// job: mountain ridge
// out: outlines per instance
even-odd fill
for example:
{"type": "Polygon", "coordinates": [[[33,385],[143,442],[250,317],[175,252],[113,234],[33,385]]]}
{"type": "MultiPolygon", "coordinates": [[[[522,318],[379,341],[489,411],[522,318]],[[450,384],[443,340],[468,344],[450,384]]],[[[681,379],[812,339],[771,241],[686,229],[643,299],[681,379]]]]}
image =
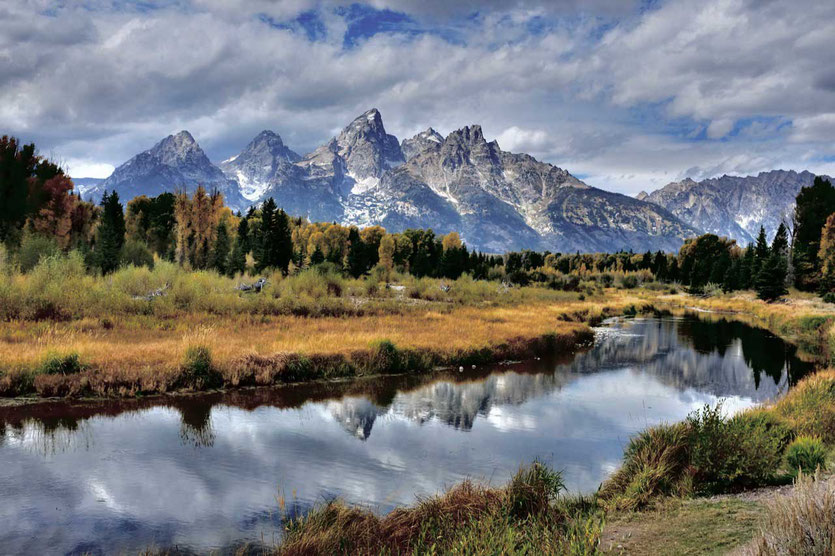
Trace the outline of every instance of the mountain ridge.
{"type": "Polygon", "coordinates": [[[816,175],[806,170],[800,171],[779,169],[761,172],[754,176],[732,176],[728,175],[697,181],[690,178],[668,184],[648,194],[644,192],[638,196],[643,200],[665,208],[685,222],[698,229],[733,239],[743,246],[754,241],[762,224],[771,239],[781,221],[789,221],[794,208],[795,199],[801,188],[812,185],[816,175]]]}
{"type": "Polygon", "coordinates": [[[561,251],[676,250],[686,237],[699,233],[661,206],[589,186],[565,170],[523,153],[504,152],[495,140],[487,141],[479,124],[468,125],[443,136],[431,127],[402,142],[386,131],[380,111],[373,107],[353,120],[335,136],[303,157],[285,145],[279,134],[266,129],[254,137],[240,153],[214,165],[187,130],[170,136],[119,166],[109,178],[91,188],[90,194],[116,189],[125,200],[140,194],[154,195],[166,190],[193,190],[198,184],[222,192],[230,208],[243,211],[271,196],[286,212],[316,221],[332,221],[363,226],[379,224],[396,233],[410,227],[431,228],[440,234],[457,231],[472,248],[492,252],[522,249],[561,251]]]}

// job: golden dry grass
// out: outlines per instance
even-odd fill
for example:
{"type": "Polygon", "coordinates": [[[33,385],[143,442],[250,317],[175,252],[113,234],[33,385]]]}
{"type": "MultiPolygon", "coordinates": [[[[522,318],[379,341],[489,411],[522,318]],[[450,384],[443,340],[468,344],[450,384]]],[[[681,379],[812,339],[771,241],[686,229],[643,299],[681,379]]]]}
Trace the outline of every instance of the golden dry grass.
{"type": "MultiPolygon", "coordinates": [[[[435,303],[411,306],[402,313],[336,317],[310,317],[239,314],[230,316],[192,313],[173,319],[164,319],[154,316],[128,315],[105,319],[85,318],[67,322],[12,321],[0,323],[0,367],[5,375],[0,380],[0,390],[15,394],[14,382],[20,375],[33,372],[49,354],[77,354],[88,369],[84,374],[99,384],[93,392],[124,395],[171,390],[175,385],[183,356],[189,346],[200,345],[210,348],[213,365],[235,385],[243,357],[273,357],[279,354],[325,357],[338,356],[348,357],[378,341],[389,340],[399,349],[431,352],[444,361],[456,360],[456,356],[479,350],[500,350],[503,344],[530,341],[552,334],[565,348],[587,339],[590,333],[586,322],[641,302],[633,296],[617,293],[605,304],[589,301],[570,301],[558,303],[529,302],[518,306],[452,306],[435,303]]],[[[53,395],[73,395],[90,386],[80,385],[56,390],[56,385],[67,382],[66,377],[36,377],[36,390],[53,395]]],[[[505,354],[517,353],[512,349],[505,354]]]]}

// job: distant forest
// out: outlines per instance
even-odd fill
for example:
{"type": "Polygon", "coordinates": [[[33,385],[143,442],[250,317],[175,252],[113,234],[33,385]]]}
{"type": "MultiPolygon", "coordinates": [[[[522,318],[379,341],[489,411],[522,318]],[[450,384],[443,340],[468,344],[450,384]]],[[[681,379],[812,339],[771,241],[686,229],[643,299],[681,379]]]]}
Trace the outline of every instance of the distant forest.
{"type": "Polygon", "coordinates": [[[0,263],[28,273],[44,258],[79,251],[90,273],[108,274],[123,266],[153,266],[155,258],[173,261],[187,269],[208,270],[231,276],[278,270],[289,275],[314,266],[357,278],[373,271],[389,275],[394,272],[453,279],[467,273],[475,279],[499,280],[518,285],[540,284],[550,288],[579,291],[589,280],[603,286],[635,287],[648,281],[678,284],[695,293],[717,290],[755,289],[761,298],[773,301],[793,286],[806,291],[818,291],[835,302],[835,189],[829,181],[819,178],[799,192],[792,221],[781,223],[770,245],[762,226],[756,242],[744,248],[731,240],[711,234],[688,239],[676,254],[657,252],[636,253],[628,252],[584,254],[523,251],[497,255],[470,251],[456,232],[437,237],[432,230],[413,229],[391,234],[378,225],[361,229],[334,223],[315,223],[286,213],[271,199],[243,213],[233,213],[224,203],[222,195],[199,188],[191,195],[181,192],[133,198],[125,206],[116,192],[106,193],[98,205],[80,199],[71,180],[58,165],[38,155],[33,144],[23,145],[16,139],[4,136],[0,141],[0,263]]]}

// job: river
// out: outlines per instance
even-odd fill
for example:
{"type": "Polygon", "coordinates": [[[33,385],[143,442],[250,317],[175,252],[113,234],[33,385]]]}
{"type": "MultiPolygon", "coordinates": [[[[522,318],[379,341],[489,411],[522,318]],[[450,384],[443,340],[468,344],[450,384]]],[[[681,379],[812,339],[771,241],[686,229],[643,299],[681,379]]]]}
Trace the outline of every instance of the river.
{"type": "Polygon", "coordinates": [[[570,492],[593,492],[618,465],[629,436],[654,423],[678,421],[697,408],[722,401],[725,411],[733,412],[779,396],[813,367],[797,358],[793,347],[764,331],[725,321],[709,322],[690,317],[621,319],[597,330],[594,346],[585,351],[529,362],[416,376],[377,377],[349,382],[241,390],[228,393],[103,402],[56,402],[0,409],[0,550],[4,553],[57,554],[130,552],[152,547],[225,552],[245,544],[274,544],[279,538],[283,520],[335,496],[383,513],[469,477],[502,485],[520,465],[538,458],[561,471],[570,492]]]}

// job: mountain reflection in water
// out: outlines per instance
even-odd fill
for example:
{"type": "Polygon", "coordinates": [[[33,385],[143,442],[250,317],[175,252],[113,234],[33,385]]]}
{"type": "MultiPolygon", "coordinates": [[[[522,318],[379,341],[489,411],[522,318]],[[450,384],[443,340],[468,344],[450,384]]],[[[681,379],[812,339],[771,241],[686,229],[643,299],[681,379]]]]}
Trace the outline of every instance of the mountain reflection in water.
{"type": "Polygon", "coordinates": [[[313,503],[336,495],[384,511],[470,476],[503,483],[520,464],[537,457],[562,470],[570,490],[593,491],[618,464],[628,436],[651,424],[682,419],[689,411],[724,398],[726,408],[732,411],[778,396],[813,366],[795,358],[794,349],[766,332],[735,323],[663,318],[626,320],[600,330],[593,348],[564,360],[550,360],[459,373],[373,378],[360,381],[104,403],[52,403],[0,409],[0,544],[4,552],[92,552],[133,551],[153,545],[189,547],[198,551],[248,542],[273,542],[280,528],[279,491],[291,501],[290,512],[303,511],[313,503]]]}

